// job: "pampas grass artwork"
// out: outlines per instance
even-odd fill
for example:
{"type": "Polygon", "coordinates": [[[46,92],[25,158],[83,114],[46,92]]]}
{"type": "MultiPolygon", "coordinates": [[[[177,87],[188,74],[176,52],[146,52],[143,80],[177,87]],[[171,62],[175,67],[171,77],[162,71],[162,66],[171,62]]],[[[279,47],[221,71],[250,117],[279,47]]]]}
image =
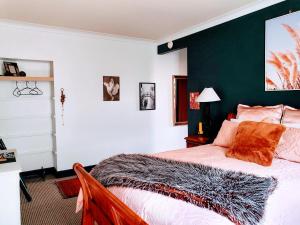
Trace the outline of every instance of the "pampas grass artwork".
{"type": "Polygon", "coordinates": [[[300,12],[296,12],[280,17],[266,21],[266,56],[265,90],[270,91],[300,90],[300,19],[300,12]]]}

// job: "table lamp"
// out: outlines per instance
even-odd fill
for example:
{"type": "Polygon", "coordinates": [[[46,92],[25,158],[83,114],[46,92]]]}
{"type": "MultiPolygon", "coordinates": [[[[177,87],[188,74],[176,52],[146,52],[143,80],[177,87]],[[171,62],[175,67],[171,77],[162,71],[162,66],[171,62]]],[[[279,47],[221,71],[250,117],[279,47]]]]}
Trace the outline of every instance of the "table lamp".
{"type": "Polygon", "coordinates": [[[204,132],[210,134],[212,126],[212,122],[210,112],[210,106],[211,102],[221,101],[221,100],[212,87],[208,88],[204,88],[204,89],[198,97],[197,96],[196,102],[205,103],[206,103],[206,105],[204,109],[203,120],[204,118],[204,132]]]}

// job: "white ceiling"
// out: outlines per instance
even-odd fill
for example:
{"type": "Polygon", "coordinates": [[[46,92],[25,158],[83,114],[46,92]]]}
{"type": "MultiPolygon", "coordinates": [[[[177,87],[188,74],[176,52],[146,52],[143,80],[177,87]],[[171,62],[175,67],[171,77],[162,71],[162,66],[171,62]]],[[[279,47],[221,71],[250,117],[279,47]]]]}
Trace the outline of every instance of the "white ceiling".
{"type": "Polygon", "coordinates": [[[160,40],[180,31],[220,16],[250,4],[267,0],[87,0],[0,0],[0,18],[5,19],[67,28],[78,29],[89,31],[112,34],[154,40],[160,40]]]}

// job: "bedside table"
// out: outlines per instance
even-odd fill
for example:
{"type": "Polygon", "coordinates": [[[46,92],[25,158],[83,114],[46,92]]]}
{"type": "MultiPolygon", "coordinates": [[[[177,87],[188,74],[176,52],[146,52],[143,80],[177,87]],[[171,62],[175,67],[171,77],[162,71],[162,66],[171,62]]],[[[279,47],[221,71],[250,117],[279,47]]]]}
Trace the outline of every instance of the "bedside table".
{"type": "Polygon", "coordinates": [[[209,138],[204,136],[198,135],[190,135],[192,136],[185,137],[186,143],[186,147],[189,148],[198,146],[208,144],[209,140],[209,138]]]}

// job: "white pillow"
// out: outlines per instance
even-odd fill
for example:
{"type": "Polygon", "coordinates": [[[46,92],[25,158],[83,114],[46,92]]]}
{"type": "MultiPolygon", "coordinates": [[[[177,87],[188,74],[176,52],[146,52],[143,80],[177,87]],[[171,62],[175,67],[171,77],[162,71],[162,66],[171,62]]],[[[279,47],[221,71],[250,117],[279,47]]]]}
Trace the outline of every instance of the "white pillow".
{"type": "Polygon", "coordinates": [[[237,119],[241,121],[246,121],[265,122],[279,124],[282,116],[283,109],[283,105],[269,106],[255,106],[249,107],[251,106],[239,104],[237,108],[237,119]]]}
{"type": "Polygon", "coordinates": [[[298,109],[288,106],[284,106],[283,116],[281,122],[281,123],[285,125],[288,124],[300,124],[300,109],[298,109]]]}

